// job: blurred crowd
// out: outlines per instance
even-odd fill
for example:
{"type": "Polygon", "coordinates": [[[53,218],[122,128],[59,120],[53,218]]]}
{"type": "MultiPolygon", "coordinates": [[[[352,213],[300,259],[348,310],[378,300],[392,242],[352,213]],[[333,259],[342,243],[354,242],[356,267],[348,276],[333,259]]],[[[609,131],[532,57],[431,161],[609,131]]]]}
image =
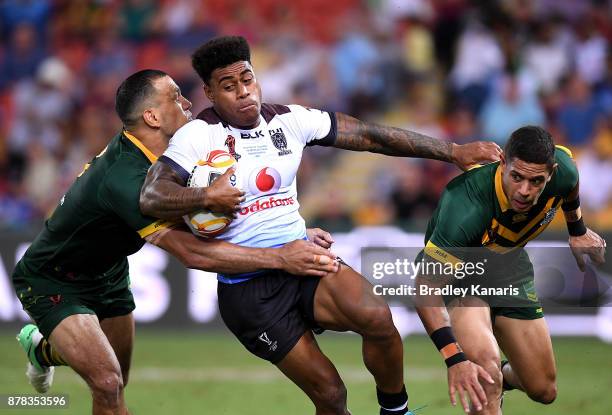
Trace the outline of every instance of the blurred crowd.
{"type": "MultiPolygon", "coordinates": [[[[50,212],[87,161],[97,154],[122,127],[114,112],[114,94],[121,80],[142,67],[167,70],[194,105],[195,114],[209,104],[190,65],[190,53],[207,39],[220,34],[243,34],[252,45],[252,59],[265,101],[284,104],[296,103],[332,111],[341,111],[363,119],[406,128],[461,143],[476,139],[491,139],[503,146],[512,130],[526,124],[544,125],[558,142],[573,150],[581,173],[580,189],[583,208],[598,227],[612,228],[612,4],[606,0],[250,0],[2,0],[0,8],[0,229],[20,230],[40,223],[50,212]]],[[[450,165],[406,159],[393,159],[315,147],[306,150],[299,178],[305,217],[312,223],[339,230],[358,225],[402,224],[410,228],[428,219],[445,184],[458,172],[450,165]]]]}

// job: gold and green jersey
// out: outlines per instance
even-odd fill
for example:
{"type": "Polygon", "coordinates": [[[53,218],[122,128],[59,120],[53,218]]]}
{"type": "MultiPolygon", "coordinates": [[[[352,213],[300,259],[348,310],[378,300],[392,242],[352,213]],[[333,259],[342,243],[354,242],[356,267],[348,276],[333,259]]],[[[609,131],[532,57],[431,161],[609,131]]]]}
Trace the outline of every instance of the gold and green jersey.
{"type": "Polygon", "coordinates": [[[558,165],[536,204],[527,213],[518,213],[513,210],[502,188],[502,177],[499,162],[489,164],[470,170],[455,178],[448,184],[428,225],[425,238],[425,253],[430,257],[441,262],[461,262],[462,258],[453,255],[465,248],[485,247],[487,251],[504,254],[523,246],[542,232],[552,220],[566,197],[572,192],[578,182],[578,172],[569,149],[558,145],[555,152],[555,160],[558,165]],[[454,248],[460,248],[458,252],[454,248]]]}
{"type": "Polygon", "coordinates": [[[125,131],[114,137],[103,151],[90,162],[61,199],[54,212],[45,223],[42,231],[36,238],[16,267],[16,271],[32,277],[52,278],[64,281],[113,278],[120,274],[127,274],[128,267],[127,256],[136,252],[145,244],[144,237],[172,224],[142,215],[139,208],[140,191],[149,168],[157,158],[136,138],[125,131]]]}

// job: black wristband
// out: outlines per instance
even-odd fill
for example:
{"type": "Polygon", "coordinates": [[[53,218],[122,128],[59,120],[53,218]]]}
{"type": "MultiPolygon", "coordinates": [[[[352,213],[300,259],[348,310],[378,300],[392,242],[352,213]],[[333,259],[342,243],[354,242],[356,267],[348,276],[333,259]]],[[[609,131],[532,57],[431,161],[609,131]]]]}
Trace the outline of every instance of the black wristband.
{"type": "Polygon", "coordinates": [[[463,352],[459,352],[450,357],[446,359],[445,360],[446,366],[449,368],[454,365],[462,362],[467,360],[464,353],[463,352]]]}
{"type": "Polygon", "coordinates": [[[577,221],[571,222],[567,222],[567,226],[569,235],[572,236],[581,236],[587,233],[587,229],[582,218],[581,218],[577,221]]]}
{"type": "Polygon", "coordinates": [[[580,206],[580,201],[579,197],[575,199],[575,200],[563,203],[561,207],[564,212],[572,211],[578,209],[580,206]]]}
{"type": "Polygon", "coordinates": [[[452,332],[452,327],[446,326],[438,329],[433,332],[430,336],[437,349],[440,350],[449,344],[457,342],[452,332]]]}

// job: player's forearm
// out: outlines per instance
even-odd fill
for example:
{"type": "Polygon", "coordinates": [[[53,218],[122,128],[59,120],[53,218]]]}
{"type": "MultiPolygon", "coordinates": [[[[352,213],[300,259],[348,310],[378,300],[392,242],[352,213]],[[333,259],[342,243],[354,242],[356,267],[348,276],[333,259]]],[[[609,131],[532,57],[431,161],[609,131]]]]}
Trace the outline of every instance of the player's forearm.
{"type": "Polygon", "coordinates": [[[403,129],[385,126],[364,122],[345,114],[337,113],[337,136],[334,146],[340,148],[358,151],[367,151],[394,156],[414,157],[440,160],[449,162],[453,162],[453,143],[403,129]]]}
{"type": "Polygon", "coordinates": [[[562,208],[570,236],[580,236],[586,233],[586,227],[583,220],[580,206],[579,191],[579,185],[577,184],[570,194],[563,201],[562,208]]]}
{"type": "Polygon", "coordinates": [[[164,163],[158,162],[151,167],[141,191],[140,198],[140,209],[143,214],[154,217],[164,219],[175,219],[192,212],[205,208],[204,203],[206,196],[206,188],[188,188],[181,185],[172,169],[164,163]]]}
{"type": "Polygon", "coordinates": [[[430,334],[441,327],[450,326],[450,319],[442,296],[431,294],[426,295],[421,293],[421,287],[434,288],[442,287],[440,283],[434,281],[429,277],[418,276],[415,281],[416,291],[417,294],[415,298],[416,302],[415,307],[418,314],[428,334],[430,334]]]}
{"type": "Polygon", "coordinates": [[[181,261],[186,267],[206,271],[227,274],[235,274],[251,272],[267,269],[282,269],[281,250],[271,248],[249,248],[214,239],[208,240],[196,237],[184,226],[179,226],[174,228],[164,229],[146,237],[146,241],[167,251],[181,261]]]}
{"type": "Polygon", "coordinates": [[[253,248],[245,247],[217,240],[211,240],[204,243],[195,244],[190,247],[191,251],[190,259],[186,266],[197,269],[224,274],[238,274],[252,272],[267,269],[281,269],[281,262],[279,251],[271,248],[253,248]]]}

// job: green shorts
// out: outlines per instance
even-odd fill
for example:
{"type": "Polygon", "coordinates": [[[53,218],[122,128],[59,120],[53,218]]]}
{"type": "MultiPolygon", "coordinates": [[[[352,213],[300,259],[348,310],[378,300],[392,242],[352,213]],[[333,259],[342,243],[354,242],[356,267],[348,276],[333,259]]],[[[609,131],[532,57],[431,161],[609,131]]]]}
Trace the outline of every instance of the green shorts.
{"type": "Polygon", "coordinates": [[[94,280],[79,280],[72,282],[60,281],[51,277],[26,275],[22,267],[18,265],[12,275],[14,288],[23,308],[34,321],[43,335],[47,338],[62,320],[72,315],[81,314],[96,314],[99,320],[130,314],[135,309],[135,305],[127,272],[118,274],[114,277],[94,280]]]}
{"type": "MultiPolygon", "coordinates": [[[[497,259],[503,261],[498,263],[493,262],[488,264],[488,268],[482,276],[467,277],[453,282],[453,286],[463,290],[461,295],[466,292],[468,296],[479,298],[488,304],[491,310],[491,315],[493,322],[496,316],[502,316],[515,319],[532,320],[544,317],[543,310],[535,289],[533,265],[526,254],[522,252],[511,260],[501,257],[497,259]]],[[[455,300],[458,296],[445,296],[444,299],[447,305],[455,300]]]]}

